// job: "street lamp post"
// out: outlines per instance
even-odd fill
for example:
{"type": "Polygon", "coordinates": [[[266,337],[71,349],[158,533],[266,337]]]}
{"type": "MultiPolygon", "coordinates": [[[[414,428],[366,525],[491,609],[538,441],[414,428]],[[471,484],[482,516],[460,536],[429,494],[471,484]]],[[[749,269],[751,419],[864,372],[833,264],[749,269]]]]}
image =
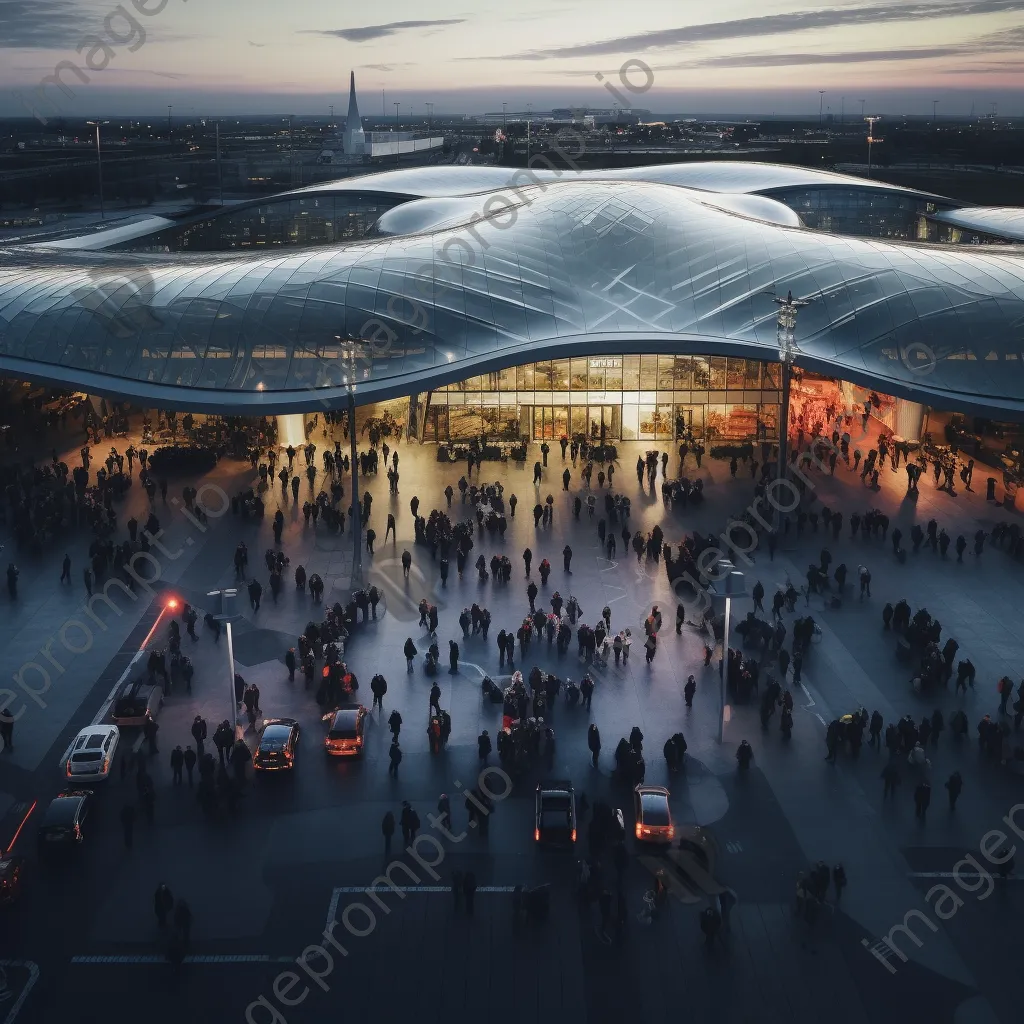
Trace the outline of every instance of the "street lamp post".
{"type": "Polygon", "coordinates": [[[722,649],[722,656],[720,662],[720,703],[718,737],[719,744],[724,741],[724,726],[726,718],[727,698],[726,686],[727,680],[726,669],[731,622],[731,605],[733,599],[743,595],[745,588],[745,577],[743,573],[735,569],[732,562],[722,559],[717,562],[718,572],[725,572],[725,577],[715,582],[715,589],[724,599],[724,615],[722,649]],[[722,590],[718,591],[718,583],[722,584],[722,590]]]}
{"type": "Polygon", "coordinates": [[[872,147],[874,143],[882,143],[883,139],[874,137],[874,125],[882,119],[878,116],[870,116],[863,119],[868,123],[868,135],[867,139],[868,147],[868,166],[867,173],[870,178],[872,171],[872,147]]]}
{"type": "Polygon", "coordinates": [[[823,102],[823,98],[827,90],[818,90],[820,99],[819,106],[819,127],[821,127],[823,123],[823,117],[824,111],[823,102]]]}
{"type": "MultiPolygon", "coordinates": [[[[786,478],[788,463],[788,426],[790,410],[791,380],[792,367],[799,352],[794,338],[798,311],[810,304],[811,299],[794,299],[790,290],[785,299],[773,294],[773,300],[778,305],[777,324],[778,351],[782,378],[782,398],[780,411],[777,480],[786,478]]],[[[780,497],[777,493],[774,503],[774,527],[777,532],[781,529],[783,519],[779,503],[780,497]]]]}
{"type": "Polygon", "coordinates": [[[233,588],[210,591],[206,596],[219,598],[220,611],[213,618],[225,625],[227,644],[229,675],[230,703],[231,714],[228,721],[232,726],[236,740],[238,737],[238,704],[235,691],[235,666],[233,654],[233,644],[232,623],[239,618],[238,614],[232,611],[234,599],[237,595],[237,589],[233,588]]]}
{"type": "Polygon", "coordinates": [[[100,127],[109,124],[109,121],[86,121],[87,124],[95,127],[95,133],[97,164],[99,196],[101,219],[105,219],[102,166],[100,135],[100,127]]]}

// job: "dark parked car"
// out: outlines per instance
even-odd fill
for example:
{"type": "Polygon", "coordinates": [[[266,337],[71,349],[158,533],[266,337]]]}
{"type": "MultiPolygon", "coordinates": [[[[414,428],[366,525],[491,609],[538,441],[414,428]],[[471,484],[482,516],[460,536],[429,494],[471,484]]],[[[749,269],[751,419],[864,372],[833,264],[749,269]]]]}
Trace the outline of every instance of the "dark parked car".
{"type": "Polygon", "coordinates": [[[292,718],[266,719],[257,749],[253,757],[253,765],[256,770],[263,771],[291,770],[294,766],[294,760],[300,732],[298,723],[292,718]]]}
{"type": "Polygon", "coordinates": [[[91,832],[94,813],[94,795],[88,790],[69,790],[59,794],[50,803],[38,828],[37,839],[41,856],[79,847],[91,832]]]}
{"type": "Polygon", "coordinates": [[[535,802],[535,841],[539,843],[562,846],[574,846],[577,838],[577,825],[574,790],[571,782],[564,780],[556,780],[537,784],[535,802]]]}

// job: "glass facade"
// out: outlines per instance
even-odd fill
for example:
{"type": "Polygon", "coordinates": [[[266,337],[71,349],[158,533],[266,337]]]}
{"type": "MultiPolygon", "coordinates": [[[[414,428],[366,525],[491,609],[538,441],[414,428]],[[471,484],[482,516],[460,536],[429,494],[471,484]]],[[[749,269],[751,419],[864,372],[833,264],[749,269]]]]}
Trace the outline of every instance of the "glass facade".
{"type": "Polygon", "coordinates": [[[920,238],[922,215],[936,210],[934,204],[911,194],[868,189],[828,187],[775,190],[765,193],[788,206],[799,214],[807,228],[843,235],[914,240],[920,238]]]}
{"type": "Polygon", "coordinates": [[[258,204],[243,204],[239,208],[225,212],[218,210],[215,215],[184,225],[172,227],[118,247],[132,251],[222,251],[227,250],[317,246],[363,238],[382,214],[404,200],[375,193],[344,193],[335,195],[323,194],[284,199],[274,199],[258,204]]]}
{"type": "Polygon", "coordinates": [[[780,376],[778,364],[725,356],[667,355],[614,355],[549,360],[517,366],[461,381],[431,393],[424,439],[446,441],[486,435],[490,438],[549,440],[583,434],[595,440],[669,440],[687,433],[717,441],[777,436],[780,376]]]}

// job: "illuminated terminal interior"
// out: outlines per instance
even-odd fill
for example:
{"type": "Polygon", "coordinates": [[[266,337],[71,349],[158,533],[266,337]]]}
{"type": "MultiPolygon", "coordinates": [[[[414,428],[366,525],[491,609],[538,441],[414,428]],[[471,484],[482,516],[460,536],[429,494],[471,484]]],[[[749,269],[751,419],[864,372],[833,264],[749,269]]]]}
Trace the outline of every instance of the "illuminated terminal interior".
{"type": "Polygon", "coordinates": [[[495,438],[553,439],[581,434],[604,440],[667,440],[686,433],[723,439],[776,438],[780,401],[780,364],[726,356],[664,355],[603,355],[542,361],[513,367],[458,382],[431,393],[423,440],[457,440],[486,434],[495,438]]]}

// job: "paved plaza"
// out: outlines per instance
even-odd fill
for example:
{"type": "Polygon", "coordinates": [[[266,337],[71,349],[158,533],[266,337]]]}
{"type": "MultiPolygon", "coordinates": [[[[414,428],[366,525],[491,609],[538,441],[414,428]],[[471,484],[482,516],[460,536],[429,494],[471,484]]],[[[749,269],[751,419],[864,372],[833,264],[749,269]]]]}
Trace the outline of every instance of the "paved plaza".
{"type": "MultiPolygon", "coordinates": [[[[324,614],[287,579],[279,602],[272,601],[263,559],[278,504],[286,515],[283,548],[291,562],[324,577],[329,604],[350,592],[352,537],[304,523],[299,502],[272,489],[262,523],[226,511],[198,527],[176,502],[184,485],[206,483],[209,508],[254,484],[251,465],[226,459],[202,481],[174,480],[153,506],[165,532],[158,581],[95,628],[86,652],[70,655],[60,631],[81,615],[88,536],[82,531],[34,561],[3,542],[22,568],[18,599],[0,598],[0,653],[21,708],[13,750],[0,759],[0,812],[9,826],[37,799],[43,806],[60,787],[59,759],[75,731],[98,716],[154,625],[151,646],[167,635],[161,608],[171,597],[211,610],[207,591],[235,585],[232,551],[243,539],[265,594],[256,613],[240,590],[234,648],[238,672],[260,686],[263,717],[294,717],[304,730],[294,774],[252,780],[235,819],[207,822],[187,787],[172,787],[168,756],[199,713],[213,726],[231,713],[225,644],[205,629],[183,647],[197,666],[192,696],[175,689],[159,717],[156,823],[137,827],[134,849],[125,851],[116,817],[135,786],[114,776],[100,797],[99,829],[74,872],[47,872],[30,862],[23,901],[4,912],[0,948],[14,999],[29,986],[28,960],[39,969],[18,1020],[50,1020],[115,1001],[104,1017],[177,1021],[190,1013],[220,1019],[301,1022],[351,1010],[382,1021],[486,1014],[496,1020],[666,1020],[683,1014],[723,1021],[897,1021],[913,1016],[962,1023],[1018,1020],[1017,996],[1006,983],[1014,952],[1007,939],[1024,903],[1015,878],[975,897],[953,883],[954,866],[992,831],[1021,799],[1020,776],[978,754],[975,723],[998,712],[997,679],[1021,677],[1021,566],[996,547],[943,560],[925,547],[900,565],[885,541],[827,537],[834,566],[845,561],[851,577],[840,607],[800,599],[796,615],[813,614],[823,634],[805,659],[789,744],[780,735],[777,716],[762,733],[756,703],[730,707],[723,745],[718,743],[718,663],[704,668],[704,637],[692,625],[673,631],[676,602],[663,568],[623,549],[610,561],[597,539],[598,516],[573,520],[572,499],[582,492],[578,466],[565,493],[557,442],[538,488],[532,482],[536,444],[525,463],[485,463],[473,482],[500,482],[520,500],[505,536],[478,532],[463,580],[453,566],[445,588],[428,548],[414,544],[410,498],[428,515],[467,467],[436,462],[436,446],[401,443],[399,494],[390,496],[385,474],[359,481],[373,496],[374,555],[363,550],[364,575],[385,594],[378,620],[355,628],[345,657],[370,705],[369,679],[379,671],[389,682],[383,713],[371,716],[364,759],[339,765],[322,756],[320,710],[300,676],[290,683],[282,660],[307,622],[324,614]],[[653,923],[641,920],[652,875],[632,857],[623,882],[628,925],[609,943],[599,935],[597,909],[577,903],[573,857],[534,848],[531,779],[498,802],[487,837],[468,830],[461,791],[477,779],[477,735],[501,729],[501,708],[480,695],[483,675],[500,676],[495,635],[518,627],[528,609],[522,551],[529,546],[537,563],[547,557],[553,569],[539,606],[555,591],[576,597],[589,624],[609,605],[613,632],[629,626],[635,641],[628,664],[591,669],[596,685],[591,711],[559,702],[551,716],[557,740],[551,776],[571,779],[579,793],[629,809],[630,793],[611,778],[615,744],[636,725],[643,731],[648,783],[670,786],[676,823],[708,826],[721,852],[715,876],[739,896],[727,933],[706,951],[698,922],[699,906],[675,901],[653,923]],[[296,1005],[274,999],[274,980],[352,904],[382,868],[381,818],[409,799],[425,823],[442,793],[451,794],[457,842],[447,842],[434,879],[420,864],[402,896],[388,892],[366,937],[344,937],[346,951],[296,1005]],[[891,720],[965,708],[971,732],[958,746],[947,731],[930,751],[933,798],[926,822],[915,819],[909,770],[894,800],[882,800],[884,750],[824,762],[826,723],[861,706],[891,720]],[[881,607],[902,598],[933,613],[978,669],[975,689],[917,696],[882,624],[881,607]],[[415,609],[423,597],[438,607],[442,702],[454,726],[447,751],[431,756],[426,731],[430,685],[421,665],[429,641],[415,609]],[[818,861],[844,864],[850,883],[838,906],[811,926],[794,915],[796,874],[818,861]],[[166,965],[151,898],[159,881],[188,899],[195,917],[190,963],[166,965]],[[513,927],[511,887],[551,883],[552,914],[545,925],[513,927]],[[914,908],[937,926],[913,925],[922,945],[900,940],[908,962],[869,951],[914,908]],[[473,870],[480,888],[472,918],[443,890],[455,870],[473,870]],[[471,563],[496,551],[512,560],[511,583],[479,582],[471,563]],[[474,602],[491,611],[490,639],[462,638],[458,614],[474,602]],[[643,660],[643,620],[656,603],[665,617],[653,665],[643,660]],[[401,711],[403,759],[396,779],[388,776],[388,714],[401,711]],[[686,771],[669,776],[661,746],[679,730],[689,743],[686,771]],[[963,903],[941,922],[924,896],[936,884],[950,885],[963,903]],[[964,796],[951,814],[942,785],[954,769],[964,775],[964,796]],[[595,721],[604,744],[598,767],[591,767],[586,728],[595,721]],[[755,749],[752,769],[739,775],[734,752],[743,738],[755,749]],[[553,522],[535,528],[531,508],[553,495],[553,522]],[[871,598],[859,600],[855,580],[862,563],[872,571],[871,598]],[[408,673],[401,648],[410,636],[421,653],[408,673]],[[71,586],[58,583],[65,546],[73,565],[71,586]],[[448,672],[449,639],[461,644],[459,671],[448,672]],[[691,672],[699,683],[691,710],[682,687],[691,672]],[[388,511],[397,517],[397,539],[383,541],[388,511]],[[564,545],[573,548],[571,576],[561,568],[564,545]],[[404,549],[413,555],[408,579],[400,566],[404,549]]],[[[984,499],[984,466],[975,471],[975,493],[937,491],[927,475],[915,500],[905,496],[906,474],[884,470],[876,493],[840,464],[834,477],[813,475],[819,501],[846,514],[880,507],[904,533],[934,517],[955,539],[1018,515],[984,499]]],[[[684,470],[704,480],[704,503],[673,509],[636,481],[635,459],[653,444],[621,444],[613,489],[631,499],[633,531],[660,525],[673,546],[693,530],[717,533],[753,499],[750,472],[709,458],[684,470]]],[[[827,540],[809,531],[784,535],[772,560],[763,546],[736,565],[771,596],[789,577],[799,586],[827,540]]],[[[523,663],[578,680],[584,672],[573,641],[566,655],[535,641],[523,663]]],[[[145,492],[136,484],[119,510],[119,538],[128,517],[149,514],[145,492]]],[[[41,443],[40,458],[53,442],[74,453],[80,441],[69,436],[41,443]]],[[[451,519],[470,516],[456,489],[451,519]]],[[[20,843],[33,850],[32,821],[20,843]]],[[[753,606],[741,597],[734,622],[753,606]]],[[[680,469],[672,446],[668,474],[680,469]]]]}

